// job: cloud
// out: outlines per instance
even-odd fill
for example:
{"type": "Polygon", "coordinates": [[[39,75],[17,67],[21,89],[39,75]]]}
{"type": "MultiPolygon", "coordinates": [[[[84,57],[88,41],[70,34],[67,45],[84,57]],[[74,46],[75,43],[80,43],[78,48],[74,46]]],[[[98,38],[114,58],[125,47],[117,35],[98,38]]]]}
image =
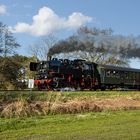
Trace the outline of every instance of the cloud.
{"type": "Polygon", "coordinates": [[[0,4],[0,15],[3,14],[5,14],[7,11],[7,7],[4,5],[0,4]]]}
{"type": "Polygon", "coordinates": [[[35,36],[40,36],[47,35],[60,30],[67,29],[72,29],[77,28],[87,23],[92,21],[92,18],[88,16],[86,16],[79,12],[75,12],[71,14],[71,15],[66,18],[67,17],[61,17],[56,14],[53,10],[48,7],[42,7],[38,12],[38,14],[32,17],[32,23],[30,24],[22,22],[19,22],[12,28],[13,32],[23,33],[24,32],[29,33],[35,36]]]}

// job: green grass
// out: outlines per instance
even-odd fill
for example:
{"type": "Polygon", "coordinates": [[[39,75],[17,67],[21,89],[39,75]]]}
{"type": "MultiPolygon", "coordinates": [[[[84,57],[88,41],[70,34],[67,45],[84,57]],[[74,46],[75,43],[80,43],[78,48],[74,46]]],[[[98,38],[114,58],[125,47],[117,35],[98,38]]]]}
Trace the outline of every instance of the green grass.
{"type": "Polygon", "coordinates": [[[17,100],[22,98],[30,102],[31,101],[53,101],[59,98],[60,101],[64,101],[71,100],[77,98],[92,98],[90,97],[97,98],[112,98],[120,96],[127,96],[136,98],[140,99],[140,91],[88,91],[70,92],[57,92],[49,91],[51,92],[45,91],[25,91],[27,92],[21,91],[0,91],[0,102],[4,102],[8,101],[8,102],[17,100]]]}
{"type": "Polygon", "coordinates": [[[17,118],[6,119],[2,118],[0,120],[0,140],[17,140],[15,139],[24,140],[78,140],[139,140],[140,138],[140,110],[134,110],[132,111],[108,112],[94,113],[77,114],[73,115],[68,114],[66,115],[53,115],[36,117],[22,118],[19,119],[17,118]]]}

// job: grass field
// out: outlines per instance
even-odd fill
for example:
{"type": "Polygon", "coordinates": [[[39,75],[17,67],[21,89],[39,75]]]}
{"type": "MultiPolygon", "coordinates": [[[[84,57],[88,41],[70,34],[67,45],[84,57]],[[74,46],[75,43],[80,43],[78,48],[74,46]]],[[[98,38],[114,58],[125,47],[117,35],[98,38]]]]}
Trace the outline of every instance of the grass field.
{"type": "Polygon", "coordinates": [[[1,91],[0,94],[0,140],[64,140],[139,140],[140,138],[140,92],[134,91],[105,91],[91,92],[93,91],[71,92],[50,92],[42,91],[38,92],[34,91],[30,92],[8,91],[1,91]]]}
{"type": "Polygon", "coordinates": [[[140,99],[140,91],[88,91],[70,92],[64,92],[42,91],[10,91],[0,91],[0,102],[7,101],[11,101],[16,100],[20,98],[28,100],[39,100],[44,101],[49,100],[56,100],[54,99],[59,98],[59,100],[65,100],[65,101],[77,98],[92,98],[90,97],[99,98],[107,98],[122,97],[134,97],[140,99]]]}
{"type": "Polygon", "coordinates": [[[132,110],[134,111],[129,111],[109,112],[93,113],[77,114],[69,115],[71,114],[63,115],[53,115],[38,117],[34,117],[15,119],[16,118],[7,119],[1,118],[0,121],[0,139],[3,140],[17,140],[15,139],[24,140],[139,140],[140,138],[140,110],[132,110]]]}

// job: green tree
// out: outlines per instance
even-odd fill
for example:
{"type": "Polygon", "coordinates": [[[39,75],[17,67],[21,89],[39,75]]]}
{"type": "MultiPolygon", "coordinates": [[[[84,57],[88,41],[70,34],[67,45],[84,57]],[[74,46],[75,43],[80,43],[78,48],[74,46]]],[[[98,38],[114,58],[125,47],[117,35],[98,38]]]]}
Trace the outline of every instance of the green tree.
{"type": "Polygon", "coordinates": [[[17,68],[18,68],[16,77],[15,78],[15,82],[17,83],[16,86],[17,89],[22,89],[27,88],[27,85],[28,79],[33,78],[34,78],[35,75],[36,74],[30,71],[30,67],[28,66],[30,66],[30,62],[34,61],[33,62],[37,61],[36,58],[37,57],[30,57],[19,55],[15,55],[11,57],[12,61],[16,64],[17,68]]]}
{"type": "Polygon", "coordinates": [[[14,89],[14,85],[16,85],[16,80],[18,73],[17,73],[19,68],[18,67],[16,63],[9,57],[1,57],[0,62],[0,71],[1,75],[0,76],[2,77],[0,77],[2,85],[1,86],[2,89],[14,89]]]}
{"type": "Polygon", "coordinates": [[[12,56],[9,56],[5,58],[6,57],[0,57],[0,89],[12,90],[13,89],[22,89],[27,88],[27,81],[29,78],[33,78],[34,77],[34,73],[30,72],[29,67],[29,65],[31,61],[35,61],[35,58],[33,57],[28,57],[20,55],[16,55],[12,56]]]}

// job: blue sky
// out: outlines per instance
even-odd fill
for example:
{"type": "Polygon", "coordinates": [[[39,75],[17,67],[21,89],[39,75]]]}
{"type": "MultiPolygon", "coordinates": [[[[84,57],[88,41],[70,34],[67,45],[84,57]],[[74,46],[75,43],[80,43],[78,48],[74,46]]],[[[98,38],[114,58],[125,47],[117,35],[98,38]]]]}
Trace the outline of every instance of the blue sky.
{"type": "MultiPolygon", "coordinates": [[[[0,21],[1,21],[11,27],[17,40],[22,46],[19,50],[19,53],[25,55],[29,55],[29,45],[37,41],[39,37],[47,35],[51,33],[55,33],[58,38],[66,38],[74,33],[78,27],[85,25],[90,27],[107,28],[112,28],[116,34],[130,35],[132,34],[136,36],[140,35],[140,20],[139,16],[140,10],[140,0],[0,0],[0,21]]],[[[131,64],[132,67],[138,67],[140,64],[139,59],[131,64]]]]}

